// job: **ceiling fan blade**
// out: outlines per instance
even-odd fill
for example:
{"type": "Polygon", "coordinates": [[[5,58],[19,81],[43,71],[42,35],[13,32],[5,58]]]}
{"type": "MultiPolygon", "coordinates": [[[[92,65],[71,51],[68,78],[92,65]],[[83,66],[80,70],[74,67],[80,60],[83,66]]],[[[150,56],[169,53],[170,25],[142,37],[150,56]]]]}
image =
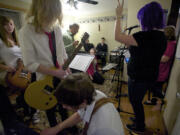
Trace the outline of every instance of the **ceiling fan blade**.
{"type": "Polygon", "coordinates": [[[95,5],[99,3],[97,1],[87,0],[78,0],[78,1],[86,3],[93,4],[95,5]]]}

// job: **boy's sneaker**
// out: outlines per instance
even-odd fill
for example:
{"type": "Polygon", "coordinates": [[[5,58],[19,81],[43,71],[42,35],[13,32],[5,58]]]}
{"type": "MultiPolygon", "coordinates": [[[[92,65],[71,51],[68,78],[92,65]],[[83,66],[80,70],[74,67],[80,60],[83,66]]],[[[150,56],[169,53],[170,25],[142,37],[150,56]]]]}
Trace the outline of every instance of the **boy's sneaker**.
{"type": "Polygon", "coordinates": [[[32,120],[32,121],[35,125],[36,124],[40,122],[40,112],[38,111],[33,115],[32,120]]]}
{"type": "Polygon", "coordinates": [[[157,101],[157,98],[153,98],[150,100],[148,100],[143,103],[146,105],[156,105],[157,101]]]}

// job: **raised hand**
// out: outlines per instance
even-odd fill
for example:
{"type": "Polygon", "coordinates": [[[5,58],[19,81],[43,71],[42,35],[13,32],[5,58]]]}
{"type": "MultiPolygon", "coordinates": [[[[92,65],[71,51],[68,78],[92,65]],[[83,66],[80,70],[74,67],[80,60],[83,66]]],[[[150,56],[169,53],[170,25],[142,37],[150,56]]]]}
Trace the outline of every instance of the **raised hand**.
{"type": "Polygon", "coordinates": [[[122,0],[122,5],[119,0],[118,1],[118,5],[116,9],[116,14],[117,18],[120,18],[122,15],[123,8],[124,2],[124,0],[122,0]]]}

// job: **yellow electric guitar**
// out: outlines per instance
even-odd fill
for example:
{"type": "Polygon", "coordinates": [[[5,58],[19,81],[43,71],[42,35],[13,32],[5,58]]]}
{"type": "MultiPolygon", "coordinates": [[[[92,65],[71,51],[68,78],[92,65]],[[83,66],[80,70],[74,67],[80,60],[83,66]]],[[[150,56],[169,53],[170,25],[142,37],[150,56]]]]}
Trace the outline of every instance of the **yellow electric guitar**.
{"type": "Polygon", "coordinates": [[[31,82],[31,73],[27,71],[24,67],[23,63],[19,58],[17,62],[17,67],[15,72],[11,72],[7,73],[6,78],[7,83],[13,88],[18,89],[25,90],[31,82]]]}
{"type": "MultiPolygon", "coordinates": [[[[55,96],[54,95],[55,89],[54,82],[58,82],[54,80],[57,79],[51,76],[46,76],[45,79],[38,81],[36,81],[30,84],[26,90],[24,96],[25,100],[29,106],[34,107],[32,108],[43,110],[47,110],[53,107],[57,104],[57,100],[55,96]]],[[[85,40],[89,37],[89,35],[88,33],[84,33],[82,40],[81,38],[81,43],[79,45],[74,51],[73,53],[64,64],[63,67],[64,70],[66,70],[71,62],[75,56],[79,51],[83,45],[85,40]]]]}

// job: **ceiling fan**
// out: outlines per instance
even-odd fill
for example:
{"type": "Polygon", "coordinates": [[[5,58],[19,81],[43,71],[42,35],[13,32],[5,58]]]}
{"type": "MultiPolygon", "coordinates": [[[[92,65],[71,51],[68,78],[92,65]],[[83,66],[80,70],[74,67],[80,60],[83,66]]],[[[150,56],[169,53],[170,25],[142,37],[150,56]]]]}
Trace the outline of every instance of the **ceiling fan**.
{"type": "Polygon", "coordinates": [[[78,1],[90,4],[94,4],[94,5],[98,4],[98,2],[93,0],[78,0],[78,1]]]}
{"type": "Polygon", "coordinates": [[[95,5],[99,3],[98,2],[93,0],[71,0],[67,0],[67,3],[72,6],[76,8],[77,10],[77,7],[78,1],[81,2],[82,2],[95,5]]]}

